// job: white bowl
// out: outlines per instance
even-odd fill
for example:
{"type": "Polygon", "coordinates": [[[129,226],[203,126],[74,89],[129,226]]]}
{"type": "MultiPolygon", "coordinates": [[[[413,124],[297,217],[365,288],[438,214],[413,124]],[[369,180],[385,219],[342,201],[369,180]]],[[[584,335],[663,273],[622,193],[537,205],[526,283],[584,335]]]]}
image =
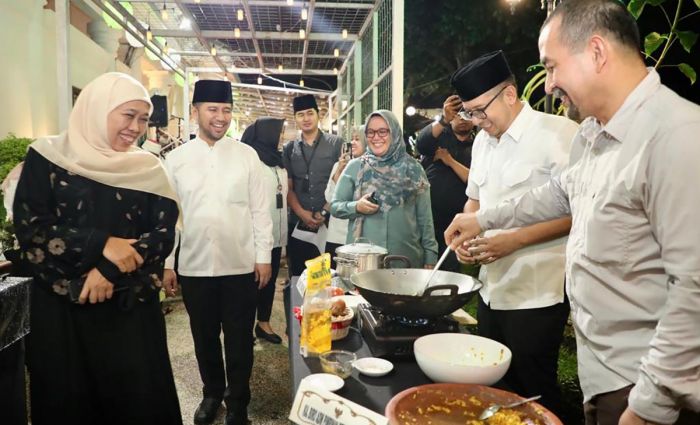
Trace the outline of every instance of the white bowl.
{"type": "Polygon", "coordinates": [[[344,386],[344,380],[341,378],[335,375],[327,373],[316,373],[307,376],[302,380],[314,386],[333,392],[338,390],[344,386]]]}
{"type": "Polygon", "coordinates": [[[492,385],[501,379],[508,370],[511,360],[511,351],[504,345],[496,341],[475,335],[456,333],[443,333],[423,336],[414,341],[414,352],[417,363],[423,372],[431,379],[436,382],[451,383],[463,383],[487,385],[492,385]]]}
{"type": "Polygon", "coordinates": [[[372,357],[357,359],[353,364],[353,367],[363,374],[372,377],[379,377],[388,374],[393,368],[393,364],[389,361],[384,359],[372,357]]]}

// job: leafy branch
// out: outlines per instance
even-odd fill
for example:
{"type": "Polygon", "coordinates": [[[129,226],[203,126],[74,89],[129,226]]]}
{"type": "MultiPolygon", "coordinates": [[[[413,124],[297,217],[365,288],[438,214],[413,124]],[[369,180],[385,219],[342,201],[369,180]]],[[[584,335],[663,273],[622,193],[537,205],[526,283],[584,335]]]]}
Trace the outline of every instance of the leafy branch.
{"type": "MultiPolygon", "coordinates": [[[[638,20],[646,5],[657,7],[662,11],[669,25],[669,29],[666,33],[652,32],[647,34],[644,40],[644,53],[645,57],[653,62],[656,69],[662,67],[677,67],[690,81],[692,86],[697,79],[697,74],[695,69],[687,63],[671,64],[662,64],[669,51],[678,40],[684,50],[689,54],[696,43],[698,39],[698,32],[679,29],[679,23],[685,19],[699,12],[700,10],[681,16],[681,13],[684,0],[677,0],[674,17],[671,20],[667,11],[664,6],[667,0],[631,0],[627,7],[631,14],[638,20]],[[661,51],[656,57],[655,54],[661,47],[661,51]]],[[[700,0],[693,0],[698,8],[700,9],[700,0]]]]}

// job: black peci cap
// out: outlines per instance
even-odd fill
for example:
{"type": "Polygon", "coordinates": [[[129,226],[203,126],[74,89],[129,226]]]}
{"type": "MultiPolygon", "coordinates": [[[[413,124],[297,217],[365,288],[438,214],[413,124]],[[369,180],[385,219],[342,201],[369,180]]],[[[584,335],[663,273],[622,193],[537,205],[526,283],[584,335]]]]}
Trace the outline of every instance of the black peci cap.
{"type": "Polygon", "coordinates": [[[450,83],[456,90],[462,101],[468,101],[477,97],[506,80],[512,77],[513,75],[503,52],[499,51],[488,53],[470,62],[458,70],[452,75],[450,83]]]}
{"type": "Polygon", "coordinates": [[[232,91],[230,82],[219,80],[200,80],[195,83],[192,104],[203,102],[223,103],[232,104],[232,91]]]}

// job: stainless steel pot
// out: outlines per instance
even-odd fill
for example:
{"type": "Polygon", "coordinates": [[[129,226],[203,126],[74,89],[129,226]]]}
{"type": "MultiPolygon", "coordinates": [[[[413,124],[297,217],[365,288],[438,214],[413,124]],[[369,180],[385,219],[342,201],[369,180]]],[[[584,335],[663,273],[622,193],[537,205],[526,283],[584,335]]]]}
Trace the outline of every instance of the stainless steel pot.
{"type": "Polygon", "coordinates": [[[341,246],[336,249],[334,260],[336,263],[336,272],[343,279],[348,280],[356,273],[372,270],[381,269],[386,261],[398,260],[408,262],[405,257],[388,255],[388,249],[371,243],[368,239],[362,238],[358,238],[354,243],[341,246]]]}
{"type": "Polygon", "coordinates": [[[467,303],[482,286],[481,282],[467,275],[443,271],[437,271],[431,282],[431,286],[423,292],[426,282],[433,270],[423,269],[385,269],[367,271],[355,274],[350,280],[353,284],[370,304],[381,309],[384,313],[410,317],[419,317],[428,318],[450,314],[467,303]]]}

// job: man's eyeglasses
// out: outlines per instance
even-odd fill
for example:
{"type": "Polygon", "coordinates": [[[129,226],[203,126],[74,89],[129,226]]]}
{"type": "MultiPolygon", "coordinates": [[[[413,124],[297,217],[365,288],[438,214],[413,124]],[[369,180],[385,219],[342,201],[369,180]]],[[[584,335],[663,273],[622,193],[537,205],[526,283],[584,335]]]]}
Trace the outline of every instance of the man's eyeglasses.
{"type": "Polygon", "coordinates": [[[483,120],[487,119],[486,110],[490,105],[508,86],[506,85],[500,89],[496,95],[482,108],[469,111],[462,109],[457,113],[462,119],[466,120],[470,120],[474,119],[483,120]]]}
{"type": "Polygon", "coordinates": [[[375,135],[375,134],[380,136],[381,137],[386,137],[390,134],[390,129],[386,128],[381,128],[377,130],[369,129],[367,129],[365,133],[368,139],[372,139],[375,135]]]}

